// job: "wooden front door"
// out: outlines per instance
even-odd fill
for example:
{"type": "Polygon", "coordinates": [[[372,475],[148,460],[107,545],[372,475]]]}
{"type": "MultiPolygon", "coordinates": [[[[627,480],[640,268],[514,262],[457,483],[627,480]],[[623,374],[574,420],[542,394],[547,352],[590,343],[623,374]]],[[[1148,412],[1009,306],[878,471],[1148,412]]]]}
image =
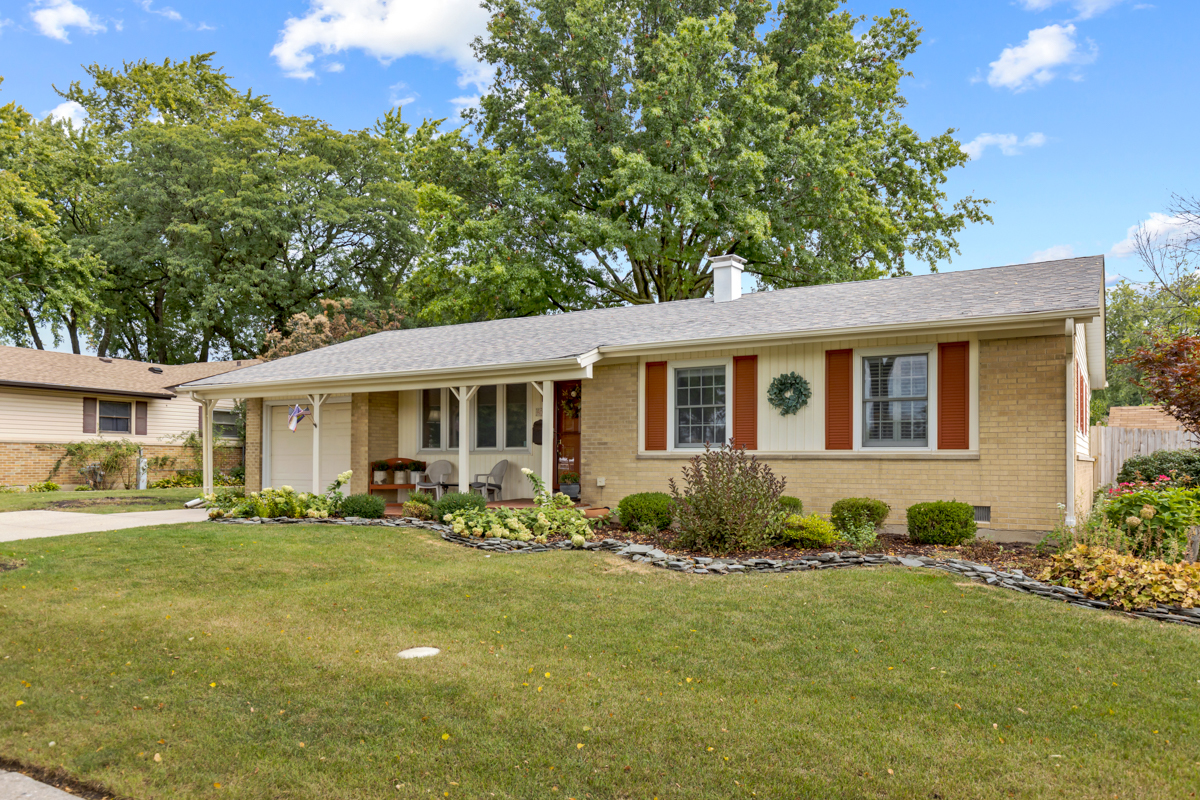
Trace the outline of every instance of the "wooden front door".
{"type": "Polygon", "coordinates": [[[580,454],[581,440],[580,416],[581,380],[555,382],[555,407],[556,411],[555,426],[556,467],[553,479],[553,490],[558,492],[560,484],[559,475],[570,472],[578,473],[580,469],[580,454]]]}

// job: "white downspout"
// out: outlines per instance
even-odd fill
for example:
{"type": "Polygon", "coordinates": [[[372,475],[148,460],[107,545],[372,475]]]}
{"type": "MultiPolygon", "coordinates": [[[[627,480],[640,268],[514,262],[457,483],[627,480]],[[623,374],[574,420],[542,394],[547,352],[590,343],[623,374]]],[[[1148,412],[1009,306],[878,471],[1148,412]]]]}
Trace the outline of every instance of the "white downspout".
{"type": "Polygon", "coordinates": [[[1067,349],[1066,384],[1066,484],[1065,525],[1070,526],[1076,525],[1075,504],[1075,467],[1076,453],[1075,430],[1075,408],[1076,384],[1074,347],[1075,333],[1075,320],[1069,317],[1066,321],[1067,349]]]}

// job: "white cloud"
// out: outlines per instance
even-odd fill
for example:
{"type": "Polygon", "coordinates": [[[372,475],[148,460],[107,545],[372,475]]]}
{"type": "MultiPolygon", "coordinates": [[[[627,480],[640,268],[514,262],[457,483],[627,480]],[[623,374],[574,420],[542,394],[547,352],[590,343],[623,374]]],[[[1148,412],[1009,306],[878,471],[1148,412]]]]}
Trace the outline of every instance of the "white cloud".
{"type": "Polygon", "coordinates": [[[30,17],[43,35],[69,43],[67,28],[76,27],[88,33],[97,33],[106,30],[105,26],[99,22],[85,9],[69,0],[39,0],[36,10],[30,12],[30,17]]]}
{"type": "Polygon", "coordinates": [[[480,72],[470,47],[471,40],[485,32],[488,15],[475,0],[310,0],[309,10],[304,16],[288,18],[271,54],[288,76],[305,79],[314,76],[313,62],[318,54],[327,55],[353,49],[363,50],[386,64],[397,58],[414,55],[453,61],[463,75],[459,82],[472,81],[480,72]]]}
{"type": "Polygon", "coordinates": [[[77,102],[68,100],[61,103],[49,111],[44,113],[42,117],[49,116],[56,120],[68,120],[74,127],[82,127],[86,117],[86,110],[77,102]]]}
{"type": "MultiPolygon", "coordinates": [[[[1123,0],[1071,0],[1070,5],[1078,12],[1078,19],[1087,19],[1097,15],[1119,4],[1123,0]]],[[[1064,0],[1023,0],[1023,5],[1027,11],[1043,11],[1063,1],[1064,0]]]]}
{"type": "Polygon", "coordinates": [[[463,123],[463,112],[470,108],[478,105],[481,99],[479,95],[463,96],[453,98],[449,101],[454,107],[454,112],[450,120],[455,125],[459,125],[463,123]]]}
{"type": "Polygon", "coordinates": [[[1109,255],[1119,258],[1134,255],[1136,251],[1135,237],[1143,226],[1153,242],[1160,243],[1170,240],[1188,227],[1189,221],[1181,216],[1175,216],[1153,211],[1144,222],[1128,227],[1126,238],[1112,246],[1109,255]]]}
{"type": "Polygon", "coordinates": [[[333,73],[339,73],[344,71],[345,67],[341,62],[329,62],[323,66],[325,71],[333,73]]]}
{"type": "Polygon", "coordinates": [[[0,33],[2,33],[4,27],[12,24],[12,20],[8,19],[0,19],[0,33]]]}
{"type": "Polygon", "coordinates": [[[1031,31],[1022,45],[1006,47],[996,61],[989,63],[991,68],[987,80],[990,86],[1008,88],[1018,92],[1047,83],[1056,76],[1056,68],[1066,65],[1077,65],[1089,63],[1095,59],[1097,51],[1095,44],[1090,42],[1087,51],[1081,49],[1075,37],[1077,28],[1071,24],[1064,25],[1054,24],[1031,31]]]}
{"type": "Polygon", "coordinates": [[[1073,258],[1075,254],[1072,246],[1068,245],[1054,245],[1043,250],[1036,251],[1030,255],[1031,262],[1037,262],[1050,261],[1073,258]]]}
{"type": "Polygon", "coordinates": [[[393,107],[401,107],[410,105],[416,100],[419,95],[411,91],[405,82],[399,82],[389,87],[390,93],[390,102],[393,107]]]}
{"type": "Polygon", "coordinates": [[[138,4],[144,11],[162,16],[175,21],[183,21],[182,15],[171,7],[164,7],[160,9],[152,8],[153,0],[137,0],[138,4]]]}
{"type": "Polygon", "coordinates": [[[1005,156],[1019,155],[1024,148],[1043,146],[1046,141],[1045,135],[1039,132],[1034,132],[1026,136],[1023,140],[1018,138],[1015,134],[999,134],[985,133],[978,136],[970,142],[961,147],[973,160],[979,159],[989,146],[997,146],[1005,156]]]}

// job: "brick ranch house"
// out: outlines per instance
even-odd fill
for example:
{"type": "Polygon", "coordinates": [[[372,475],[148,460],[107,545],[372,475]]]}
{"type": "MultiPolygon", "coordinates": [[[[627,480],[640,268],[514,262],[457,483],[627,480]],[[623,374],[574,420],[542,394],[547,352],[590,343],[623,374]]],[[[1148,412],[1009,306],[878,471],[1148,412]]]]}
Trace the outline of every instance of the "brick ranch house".
{"type": "MultiPolygon", "coordinates": [[[[238,361],[167,365],[23,348],[0,346],[0,486],[23,486],[51,479],[67,488],[86,482],[66,463],[52,475],[66,444],[80,441],[127,439],[142,445],[146,457],[185,457],[184,449],[171,438],[199,428],[202,418],[199,404],[173,390],[178,384],[238,369],[258,361],[238,361]]],[[[240,445],[232,413],[233,401],[223,401],[214,411],[215,429],[226,445],[240,445]]],[[[241,462],[241,448],[218,448],[217,470],[227,471],[241,462]]]]}
{"type": "Polygon", "coordinates": [[[1086,424],[1090,387],[1105,387],[1103,257],[1095,257],[741,295],[741,258],[712,258],[715,297],[545,316],[387,332],[193,382],[181,388],[208,406],[234,397],[247,399],[247,490],[287,484],[301,490],[325,487],[338,472],[353,467],[352,492],[367,492],[371,461],[395,457],[451,461],[459,489],[504,458],[510,465],[502,487],[505,500],[532,496],[521,466],[553,477],[578,471],[585,503],[612,507],[629,493],[661,489],[706,442],[733,438],[770,464],[807,508],[826,513],[838,498],[868,494],[892,505],[891,524],[902,523],[909,504],[951,498],[975,505],[984,530],[1039,533],[1055,526],[1063,503],[1070,519],[1088,507],[1093,483],[1086,424]],[[772,381],[793,372],[807,379],[812,397],[797,413],[785,416],[767,400],[772,381]],[[294,433],[287,428],[288,408],[296,403],[313,410],[318,436],[306,417],[294,433]]]}

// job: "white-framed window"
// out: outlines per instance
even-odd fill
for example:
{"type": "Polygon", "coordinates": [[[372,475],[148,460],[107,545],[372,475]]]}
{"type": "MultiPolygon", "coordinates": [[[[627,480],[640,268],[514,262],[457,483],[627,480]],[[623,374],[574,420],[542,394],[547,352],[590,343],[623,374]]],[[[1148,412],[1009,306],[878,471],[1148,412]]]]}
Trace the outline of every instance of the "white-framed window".
{"type": "MultiPolygon", "coordinates": [[[[471,401],[472,450],[500,451],[527,450],[529,445],[529,391],[527,383],[480,386],[471,401]]],[[[422,451],[453,451],[459,448],[459,400],[449,388],[423,390],[421,394],[420,443],[422,451]]]]}
{"type": "Polygon", "coordinates": [[[669,450],[687,450],[702,449],[707,443],[715,447],[728,440],[731,421],[731,405],[730,382],[732,375],[732,359],[698,359],[668,362],[668,444],[669,450]]]}
{"type": "Polygon", "coordinates": [[[928,447],[930,440],[930,353],[910,353],[893,355],[865,355],[861,357],[862,443],[863,447],[928,447]]]}
{"type": "Polygon", "coordinates": [[[99,432],[103,433],[108,432],[131,433],[132,404],[128,402],[106,401],[102,399],[99,403],[99,432]]]}
{"type": "Polygon", "coordinates": [[[238,416],[236,412],[232,410],[215,409],[213,412],[213,426],[216,437],[228,439],[235,439],[239,438],[238,427],[238,416]]]}

